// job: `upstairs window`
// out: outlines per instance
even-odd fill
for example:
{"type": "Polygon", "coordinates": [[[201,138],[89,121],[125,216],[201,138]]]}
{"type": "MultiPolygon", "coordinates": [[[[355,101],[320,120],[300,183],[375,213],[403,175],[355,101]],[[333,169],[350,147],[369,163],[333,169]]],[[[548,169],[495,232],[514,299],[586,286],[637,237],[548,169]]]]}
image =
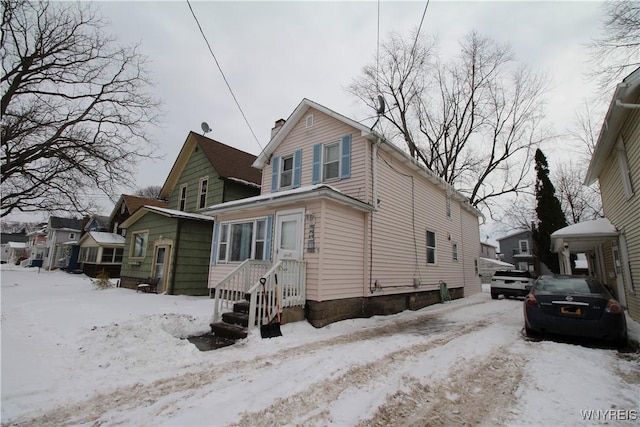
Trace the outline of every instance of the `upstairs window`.
{"type": "Polygon", "coordinates": [[[630,173],[627,155],[624,143],[621,137],[620,139],[619,137],[616,148],[617,150],[618,164],[622,183],[624,194],[627,199],[631,198],[634,194],[633,188],[630,176],[630,173]]]}
{"type": "Polygon", "coordinates": [[[322,180],[325,181],[335,179],[339,177],[340,155],[340,145],[339,141],[334,143],[327,144],[324,146],[323,159],[323,173],[322,180]]]}
{"type": "Polygon", "coordinates": [[[339,140],[321,144],[317,144],[313,147],[312,184],[318,184],[322,182],[349,178],[351,173],[351,135],[345,135],[339,140]]]}
{"type": "Polygon", "coordinates": [[[426,233],[426,252],[427,258],[426,260],[428,265],[436,264],[436,236],[435,232],[427,230],[426,233]]]}
{"type": "Polygon", "coordinates": [[[271,192],[275,192],[279,190],[296,188],[300,187],[301,183],[302,157],[302,150],[300,149],[287,156],[276,156],[271,159],[272,173],[271,192]]]}
{"type": "Polygon", "coordinates": [[[286,157],[282,157],[281,165],[280,178],[280,188],[287,188],[292,186],[293,170],[293,164],[294,162],[293,155],[286,157]]]}
{"type": "Polygon", "coordinates": [[[522,255],[529,255],[529,242],[526,240],[520,240],[519,243],[519,253],[522,255]]]}
{"type": "Polygon", "coordinates": [[[451,219],[452,215],[451,195],[451,194],[450,195],[447,191],[446,198],[446,215],[448,219],[451,219]]]}
{"type": "Polygon", "coordinates": [[[458,246],[457,242],[453,242],[452,245],[452,260],[456,262],[458,261],[458,246]]]}
{"type": "Polygon", "coordinates": [[[180,187],[179,198],[179,203],[178,210],[183,211],[185,211],[186,206],[187,192],[187,185],[185,184],[180,187]]]}
{"type": "Polygon", "coordinates": [[[198,205],[198,209],[202,209],[206,207],[207,200],[208,184],[208,179],[207,177],[200,179],[199,192],[198,205]]]}

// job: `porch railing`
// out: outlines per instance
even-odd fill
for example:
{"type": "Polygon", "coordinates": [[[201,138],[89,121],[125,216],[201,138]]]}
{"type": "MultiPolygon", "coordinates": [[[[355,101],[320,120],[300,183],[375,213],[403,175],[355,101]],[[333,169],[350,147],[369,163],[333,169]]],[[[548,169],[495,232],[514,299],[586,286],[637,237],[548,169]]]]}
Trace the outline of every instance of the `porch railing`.
{"type": "Polygon", "coordinates": [[[306,265],[304,261],[286,260],[280,260],[267,271],[248,291],[250,295],[249,324],[260,326],[273,320],[282,309],[290,307],[304,306],[306,301],[306,265]]]}
{"type": "Polygon", "coordinates": [[[244,300],[247,294],[250,294],[249,325],[260,326],[274,319],[277,315],[278,311],[289,307],[304,306],[306,301],[306,265],[304,261],[282,260],[273,265],[267,261],[246,260],[231,272],[211,289],[211,294],[214,300],[214,310],[212,322],[217,322],[221,320],[223,311],[232,311],[234,303],[244,300]],[[260,280],[264,278],[264,286],[260,280]]]}
{"type": "Polygon", "coordinates": [[[226,309],[232,309],[234,303],[245,299],[245,295],[254,284],[268,271],[271,266],[271,262],[248,259],[242,263],[226,276],[211,289],[211,295],[214,299],[214,310],[212,322],[216,322],[220,320],[222,315],[222,311],[226,309]]]}

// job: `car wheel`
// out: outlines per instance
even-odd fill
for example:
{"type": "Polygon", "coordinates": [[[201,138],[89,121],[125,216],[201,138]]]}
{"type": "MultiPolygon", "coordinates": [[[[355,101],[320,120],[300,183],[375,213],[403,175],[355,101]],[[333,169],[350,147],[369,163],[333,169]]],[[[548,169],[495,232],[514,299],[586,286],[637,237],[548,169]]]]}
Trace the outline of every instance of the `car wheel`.
{"type": "Polygon", "coordinates": [[[492,299],[498,299],[499,295],[499,294],[492,292],[491,291],[491,295],[492,299]]]}
{"type": "Polygon", "coordinates": [[[525,324],[524,329],[525,331],[525,335],[530,338],[535,338],[539,337],[539,334],[537,332],[530,328],[525,324]]]}

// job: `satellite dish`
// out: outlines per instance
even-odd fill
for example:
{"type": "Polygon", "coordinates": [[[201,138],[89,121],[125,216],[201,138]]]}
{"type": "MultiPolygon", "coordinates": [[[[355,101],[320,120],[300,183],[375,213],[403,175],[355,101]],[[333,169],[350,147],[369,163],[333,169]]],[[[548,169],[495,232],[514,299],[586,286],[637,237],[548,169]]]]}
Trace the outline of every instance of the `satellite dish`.
{"type": "Polygon", "coordinates": [[[385,112],[385,103],[384,99],[382,95],[378,95],[378,99],[377,112],[378,115],[383,115],[385,112]]]}
{"type": "Polygon", "coordinates": [[[203,135],[212,130],[206,122],[202,122],[201,125],[201,127],[203,131],[203,135]]]}

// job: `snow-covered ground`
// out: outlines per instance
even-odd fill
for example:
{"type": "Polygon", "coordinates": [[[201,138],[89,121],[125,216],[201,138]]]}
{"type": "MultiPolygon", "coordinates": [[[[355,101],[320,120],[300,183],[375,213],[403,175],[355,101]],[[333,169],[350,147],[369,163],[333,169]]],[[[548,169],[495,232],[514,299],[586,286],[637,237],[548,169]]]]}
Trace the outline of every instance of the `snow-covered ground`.
{"type": "MultiPolygon", "coordinates": [[[[517,300],[492,300],[486,293],[412,312],[344,321],[317,330],[305,322],[282,325],[282,337],[262,340],[258,331],[233,346],[203,353],[183,338],[207,332],[213,304],[209,298],[144,294],[121,288],[98,290],[83,276],[3,265],[1,275],[2,322],[1,361],[2,425],[192,425],[205,426],[338,425],[342,426],[461,425],[640,425],[640,354],[600,346],[590,347],[572,343],[548,341],[533,342],[522,338],[522,302],[517,300]]],[[[630,335],[638,342],[640,325],[630,321],[630,335]]]]}

